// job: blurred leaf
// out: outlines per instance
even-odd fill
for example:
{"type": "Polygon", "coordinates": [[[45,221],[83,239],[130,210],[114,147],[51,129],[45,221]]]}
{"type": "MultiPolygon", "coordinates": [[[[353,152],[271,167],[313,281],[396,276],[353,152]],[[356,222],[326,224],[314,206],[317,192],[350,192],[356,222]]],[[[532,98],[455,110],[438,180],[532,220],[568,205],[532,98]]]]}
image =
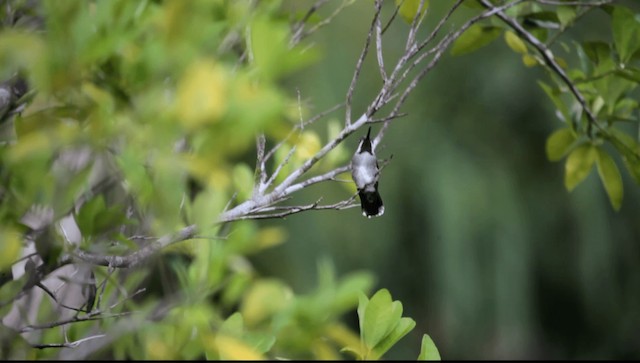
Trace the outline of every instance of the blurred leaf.
{"type": "Polygon", "coordinates": [[[597,157],[596,148],[590,144],[584,144],[579,146],[570,153],[566,161],[565,168],[565,186],[570,192],[587,177],[597,157]]]}
{"type": "Polygon", "coordinates": [[[296,150],[295,154],[299,161],[306,160],[312,157],[319,151],[322,146],[319,136],[315,132],[311,131],[304,131],[300,136],[296,145],[296,150]]]}
{"type": "Polygon", "coordinates": [[[612,15],[612,28],[614,43],[616,49],[620,57],[621,63],[626,63],[630,58],[634,52],[640,49],[640,23],[636,18],[634,12],[627,8],[622,6],[615,6],[612,15]]]}
{"type": "Polygon", "coordinates": [[[248,326],[253,326],[269,318],[274,314],[280,311],[286,307],[291,303],[291,293],[288,287],[278,280],[269,279],[260,280],[253,284],[245,294],[240,310],[248,326]]]}
{"type": "Polygon", "coordinates": [[[612,206],[617,211],[620,209],[623,198],[623,185],[621,176],[617,166],[613,160],[602,148],[598,147],[597,150],[597,169],[601,180],[604,186],[612,206]]]}
{"type": "Polygon", "coordinates": [[[256,238],[258,247],[263,248],[269,248],[278,245],[282,243],[286,240],[287,236],[287,231],[282,227],[264,227],[259,230],[256,238]]]}
{"type": "Polygon", "coordinates": [[[0,241],[2,241],[2,252],[0,255],[0,271],[3,271],[15,263],[19,256],[22,248],[21,235],[16,229],[8,226],[0,226],[0,241]]]}
{"type": "Polygon", "coordinates": [[[36,84],[41,87],[41,78],[44,77],[42,63],[46,58],[45,46],[40,38],[34,34],[29,34],[25,32],[14,31],[9,28],[3,28],[0,38],[0,79],[4,80],[12,76],[15,71],[22,70],[28,70],[30,75],[36,79],[36,84]]]}
{"type": "Polygon", "coordinates": [[[490,43],[494,40],[501,34],[502,30],[501,28],[494,26],[490,26],[475,24],[467,29],[459,38],[454,41],[451,50],[451,55],[456,56],[472,52],[490,43]]]}
{"type": "Polygon", "coordinates": [[[622,156],[625,165],[636,184],[640,184],[640,145],[635,140],[635,139],[623,132],[615,128],[611,128],[609,131],[610,134],[606,135],[608,140],[610,141],[622,156]]]}
{"type": "Polygon", "coordinates": [[[359,303],[359,292],[368,292],[373,285],[374,279],[371,273],[367,272],[354,272],[341,279],[336,287],[334,298],[332,300],[332,304],[336,311],[340,313],[352,308],[354,306],[359,303]]]}
{"type": "MultiPolygon", "coordinates": [[[[333,323],[327,327],[325,332],[328,337],[334,341],[340,346],[345,347],[360,347],[360,338],[357,334],[341,323],[333,323]]],[[[359,351],[355,352],[351,351],[352,354],[355,353],[356,357],[362,357],[359,351]]]]}
{"type": "Polygon", "coordinates": [[[198,225],[200,232],[204,235],[210,235],[210,229],[214,229],[218,227],[213,226],[215,219],[223,209],[228,200],[226,194],[215,190],[212,188],[206,188],[197,194],[192,205],[189,221],[198,225]]]}
{"type": "Polygon", "coordinates": [[[420,7],[421,2],[423,2],[422,9],[420,9],[420,16],[423,17],[429,5],[429,0],[395,0],[396,6],[400,6],[399,13],[406,23],[411,24],[416,16],[420,7]]]}
{"type": "Polygon", "coordinates": [[[232,275],[226,287],[222,292],[221,300],[224,307],[231,307],[238,303],[243,293],[245,292],[251,281],[251,276],[247,273],[241,273],[239,272],[232,275]]]}
{"type": "Polygon", "coordinates": [[[556,9],[556,13],[559,20],[562,26],[565,27],[569,24],[575,19],[576,15],[576,11],[574,7],[568,6],[558,6],[556,9]]]}
{"type": "Polygon", "coordinates": [[[220,328],[220,333],[230,336],[235,337],[241,337],[243,333],[244,328],[243,327],[243,320],[242,316],[239,312],[235,312],[224,321],[220,328]]]}
{"type": "Polygon", "coordinates": [[[432,361],[440,361],[441,357],[437,348],[435,344],[429,335],[424,334],[422,340],[420,353],[417,360],[432,361]]]}
{"type": "Polygon", "coordinates": [[[260,75],[269,80],[272,80],[306,66],[316,60],[318,55],[316,48],[305,48],[298,46],[291,48],[289,46],[289,25],[284,22],[269,21],[261,17],[255,19],[250,26],[251,50],[254,64],[260,75]]]}
{"type": "Polygon", "coordinates": [[[527,54],[528,52],[526,45],[522,39],[512,32],[507,30],[504,34],[505,41],[507,44],[514,52],[522,54],[527,54]]]}
{"type": "Polygon", "coordinates": [[[223,115],[227,107],[228,87],[227,75],[221,66],[210,61],[202,60],[193,63],[186,71],[179,82],[177,90],[177,119],[190,129],[194,129],[205,124],[218,121],[223,115]]]}
{"type": "Polygon", "coordinates": [[[225,335],[217,335],[215,338],[215,345],[219,353],[222,360],[242,360],[246,361],[257,360],[263,360],[266,358],[241,340],[225,335]]]}
{"type": "Polygon", "coordinates": [[[576,140],[576,136],[571,129],[567,128],[556,130],[556,131],[549,136],[546,143],[546,152],[547,156],[550,161],[557,161],[562,159],[567,153],[570,149],[573,144],[576,140]]]}
{"type": "Polygon", "coordinates": [[[329,344],[323,339],[317,339],[313,341],[312,340],[310,349],[312,352],[315,360],[320,360],[327,361],[325,360],[335,361],[339,360],[341,357],[333,346],[329,344]]]}
{"type": "Polygon", "coordinates": [[[539,63],[536,57],[529,54],[524,54],[522,57],[523,64],[527,67],[533,67],[539,64],[539,63]]]}
{"type": "Polygon", "coordinates": [[[541,81],[538,81],[538,83],[543,90],[551,100],[556,108],[560,112],[563,121],[568,122],[571,120],[570,114],[567,107],[560,97],[561,94],[559,90],[548,85],[541,81]]]}
{"type": "Polygon", "coordinates": [[[102,211],[106,208],[104,199],[102,195],[98,195],[87,202],[82,206],[77,214],[77,223],[80,230],[83,236],[87,237],[93,234],[95,230],[94,225],[96,218],[99,214],[102,211]]]}
{"type": "Polygon", "coordinates": [[[611,55],[611,46],[607,43],[599,41],[591,41],[582,43],[582,49],[587,57],[594,65],[598,66],[598,70],[603,73],[605,72],[614,70],[616,68],[611,55]]]}
{"type": "Polygon", "coordinates": [[[239,200],[245,200],[251,198],[253,190],[254,184],[254,174],[247,164],[243,163],[239,163],[232,169],[232,175],[233,185],[235,190],[238,194],[239,200]]]}

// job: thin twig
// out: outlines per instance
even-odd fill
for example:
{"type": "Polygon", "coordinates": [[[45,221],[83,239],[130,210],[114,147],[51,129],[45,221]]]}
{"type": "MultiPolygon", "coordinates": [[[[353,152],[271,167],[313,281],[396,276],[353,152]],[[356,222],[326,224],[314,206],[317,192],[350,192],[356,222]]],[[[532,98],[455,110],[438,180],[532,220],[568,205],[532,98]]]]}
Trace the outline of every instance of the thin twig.
{"type": "Polygon", "coordinates": [[[262,187],[265,183],[267,178],[265,163],[265,147],[266,141],[265,137],[262,132],[256,139],[256,152],[257,156],[256,165],[256,179],[253,191],[254,195],[261,193],[262,187]]]}
{"type": "Polygon", "coordinates": [[[182,229],[174,234],[166,235],[153,242],[148,244],[136,251],[124,256],[105,255],[87,252],[79,249],[70,253],[69,258],[78,260],[95,265],[103,266],[107,266],[115,268],[126,268],[135,266],[145,261],[151,256],[160,250],[172,244],[189,239],[195,235],[197,230],[197,225],[191,225],[182,229]]]}
{"type": "Polygon", "coordinates": [[[302,39],[304,28],[306,23],[315,12],[323,5],[329,0],[317,0],[310,8],[305,15],[293,28],[294,29],[293,34],[291,38],[290,44],[293,45],[297,44],[302,39]]]}
{"type": "Polygon", "coordinates": [[[356,66],[346,97],[346,102],[345,123],[347,127],[351,125],[351,109],[353,93],[355,89],[356,84],[361,72],[363,63],[366,56],[368,52],[371,39],[377,20],[380,15],[381,8],[377,8],[372,22],[365,41],[363,48],[356,64],[356,66]]]}
{"type": "Polygon", "coordinates": [[[350,170],[350,165],[346,165],[341,167],[336,168],[324,174],[309,178],[299,183],[292,185],[285,189],[284,193],[289,195],[299,190],[314,184],[324,181],[331,180],[338,175],[346,172],[350,170]]]}
{"type": "Polygon", "coordinates": [[[305,32],[301,32],[301,33],[297,38],[295,43],[291,43],[291,47],[292,46],[298,43],[297,42],[319,30],[321,28],[327,25],[347,6],[353,3],[355,0],[343,0],[342,2],[334,12],[326,18],[321,21],[305,32]]]}
{"type": "Polygon", "coordinates": [[[31,331],[48,329],[64,325],[73,323],[90,321],[99,320],[110,318],[114,318],[131,315],[133,312],[126,312],[118,313],[114,314],[104,315],[98,310],[94,310],[93,312],[85,316],[79,316],[77,315],[70,318],[53,322],[42,324],[38,324],[28,325],[18,329],[19,334],[20,333],[32,332],[31,331]]]}
{"type": "MultiPolygon", "coordinates": [[[[500,19],[537,50],[551,70],[560,77],[562,81],[569,89],[581,106],[587,117],[587,135],[592,138],[592,129],[594,126],[601,130],[602,128],[598,123],[596,117],[587,104],[584,97],[556,61],[551,51],[539,40],[523,27],[514,19],[505,14],[502,10],[494,12],[500,19]]],[[[492,3],[487,0],[478,0],[485,8],[494,10],[498,9],[492,3]]]]}
{"type": "MultiPolygon", "coordinates": [[[[376,36],[376,52],[377,56],[378,66],[381,76],[383,83],[387,84],[387,76],[384,65],[384,61],[382,49],[382,36],[381,17],[377,15],[375,24],[376,36]]],[[[376,0],[375,4],[376,12],[380,12],[382,4],[382,0],[376,0]]]]}
{"type": "Polygon", "coordinates": [[[40,349],[53,348],[75,348],[81,344],[87,341],[95,339],[102,338],[106,336],[106,334],[101,334],[97,335],[91,336],[71,342],[59,343],[37,344],[30,344],[34,348],[40,349]]]}
{"type": "Polygon", "coordinates": [[[398,13],[400,8],[404,2],[406,0],[402,0],[399,4],[396,4],[394,11],[392,14],[392,15],[386,24],[383,28],[381,32],[381,34],[384,34],[395,19],[398,13]]]}

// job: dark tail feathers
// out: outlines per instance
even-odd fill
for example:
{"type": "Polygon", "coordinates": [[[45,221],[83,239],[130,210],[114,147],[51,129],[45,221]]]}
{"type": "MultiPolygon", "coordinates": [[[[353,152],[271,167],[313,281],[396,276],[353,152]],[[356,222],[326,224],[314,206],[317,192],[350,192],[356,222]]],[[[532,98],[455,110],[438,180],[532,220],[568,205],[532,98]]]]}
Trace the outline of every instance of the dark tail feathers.
{"type": "Polygon", "coordinates": [[[359,191],[359,195],[361,202],[362,211],[363,215],[369,218],[376,216],[381,216],[384,212],[384,207],[382,199],[377,191],[370,192],[362,190],[363,191],[359,191]]]}

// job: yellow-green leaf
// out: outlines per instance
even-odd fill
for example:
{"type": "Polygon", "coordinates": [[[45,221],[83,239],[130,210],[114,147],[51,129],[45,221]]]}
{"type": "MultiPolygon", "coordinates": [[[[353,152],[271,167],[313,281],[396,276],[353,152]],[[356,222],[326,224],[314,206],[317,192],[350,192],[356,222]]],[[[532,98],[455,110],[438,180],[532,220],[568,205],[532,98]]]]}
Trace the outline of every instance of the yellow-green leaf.
{"type": "Polygon", "coordinates": [[[19,256],[22,245],[20,235],[17,230],[10,228],[0,228],[0,238],[2,241],[2,254],[0,254],[0,269],[4,270],[16,262],[16,261],[19,256]]]}
{"type": "Polygon", "coordinates": [[[494,26],[482,26],[478,24],[475,24],[470,27],[459,37],[453,43],[451,50],[451,54],[454,56],[465,54],[476,50],[490,43],[500,35],[501,29],[494,26]]]}
{"type": "Polygon", "coordinates": [[[424,333],[422,340],[421,346],[421,350],[417,360],[440,361],[441,357],[438,350],[430,336],[424,333]]]}
{"type": "Polygon", "coordinates": [[[621,175],[617,166],[612,158],[602,148],[597,148],[597,169],[601,180],[607,193],[612,206],[616,211],[620,209],[623,197],[623,185],[621,175]]]}
{"type": "Polygon", "coordinates": [[[296,152],[295,153],[298,160],[305,160],[310,158],[318,152],[322,146],[320,138],[315,132],[311,131],[306,131],[301,134],[297,144],[296,152]]]}
{"type": "Polygon", "coordinates": [[[521,54],[525,54],[529,52],[528,51],[525,43],[516,34],[510,31],[505,31],[504,37],[507,44],[512,50],[516,52],[521,54]]]}
{"type": "Polygon", "coordinates": [[[424,16],[424,14],[429,4],[429,0],[395,0],[396,6],[400,6],[399,13],[404,20],[408,23],[411,24],[416,16],[420,7],[421,1],[425,1],[424,2],[420,11],[420,16],[424,16]]]}
{"type": "Polygon", "coordinates": [[[588,176],[597,157],[596,148],[590,144],[583,144],[572,151],[567,158],[565,166],[565,185],[568,190],[571,191],[588,176]]]}
{"type": "Polygon", "coordinates": [[[205,124],[217,121],[221,118],[227,108],[228,98],[228,83],[227,76],[223,68],[214,62],[201,60],[195,62],[187,68],[186,72],[179,81],[177,92],[177,96],[176,111],[178,119],[189,129],[193,129],[205,124]]]}
{"type": "Polygon", "coordinates": [[[528,67],[533,67],[537,65],[539,63],[536,57],[531,55],[527,53],[522,56],[522,60],[525,66],[528,67]]]}
{"type": "Polygon", "coordinates": [[[265,279],[254,283],[246,294],[241,306],[241,312],[247,326],[253,326],[270,317],[275,313],[287,307],[291,302],[291,292],[288,287],[278,280],[272,279],[265,279]]]}
{"type": "Polygon", "coordinates": [[[570,149],[576,138],[573,132],[568,128],[564,128],[557,130],[551,134],[547,140],[546,145],[546,152],[547,156],[550,161],[557,161],[562,159],[570,149]]]}
{"type": "Polygon", "coordinates": [[[220,358],[224,360],[263,360],[266,358],[251,347],[251,346],[240,340],[229,336],[221,335],[215,336],[215,345],[220,355],[220,358]]]}

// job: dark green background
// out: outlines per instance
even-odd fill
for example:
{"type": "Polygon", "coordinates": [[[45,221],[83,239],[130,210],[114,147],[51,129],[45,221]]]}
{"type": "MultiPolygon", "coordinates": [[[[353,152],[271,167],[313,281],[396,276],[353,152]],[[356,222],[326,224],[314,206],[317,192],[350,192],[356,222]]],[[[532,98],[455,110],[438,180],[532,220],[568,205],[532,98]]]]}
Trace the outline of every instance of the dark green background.
{"type": "MultiPolygon", "coordinates": [[[[548,162],[543,148],[548,134],[562,125],[536,80],[549,80],[541,68],[526,68],[501,38],[478,52],[456,58],[446,54],[410,97],[404,109],[410,116],[394,121],[385,137],[379,157],[394,156],[383,172],[379,187],[387,209],[383,217],[369,220],[361,216],[358,208],[341,211],[308,212],[263,225],[282,224],[291,232],[287,242],[254,258],[262,274],[275,274],[291,284],[298,293],[308,292],[316,283],[317,263],[323,257],[332,259],[340,275],[363,268],[376,274],[376,289],[386,287],[404,306],[404,315],[416,319],[417,327],[384,357],[388,359],[416,359],[422,334],[429,333],[445,359],[493,359],[640,358],[640,250],[639,189],[623,169],[625,195],[621,211],[613,212],[595,169],[571,194],[563,186],[563,163],[548,162]]],[[[293,95],[297,87],[316,113],[343,100],[371,20],[372,1],[358,1],[310,39],[323,51],[323,58],[312,67],[297,74],[286,83],[293,95]]],[[[609,39],[609,19],[596,11],[584,18],[584,24],[560,39],[609,39]]],[[[358,116],[381,82],[371,54],[355,94],[354,117],[358,116]]],[[[404,46],[407,24],[398,21],[384,38],[388,64],[395,60],[404,46]]],[[[337,183],[310,188],[303,196],[335,201],[348,195],[337,183]]],[[[432,1],[426,25],[429,29],[450,2],[432,1]]],[[[385,4],[385,19],[389,17],[392,1],[385,4]]],[[[462,24],[462,15],[444,29],[462,24]]],[[[316,128],[323,135],[327,125],[322,121],[316,128]]],[[[347,320],[357,326],[355,311],[347,320]]],[[[355,149],[355,135],[346,144],[355,149]]],[[[334,115],[342,120],[343,110],[334,115]]]]}

